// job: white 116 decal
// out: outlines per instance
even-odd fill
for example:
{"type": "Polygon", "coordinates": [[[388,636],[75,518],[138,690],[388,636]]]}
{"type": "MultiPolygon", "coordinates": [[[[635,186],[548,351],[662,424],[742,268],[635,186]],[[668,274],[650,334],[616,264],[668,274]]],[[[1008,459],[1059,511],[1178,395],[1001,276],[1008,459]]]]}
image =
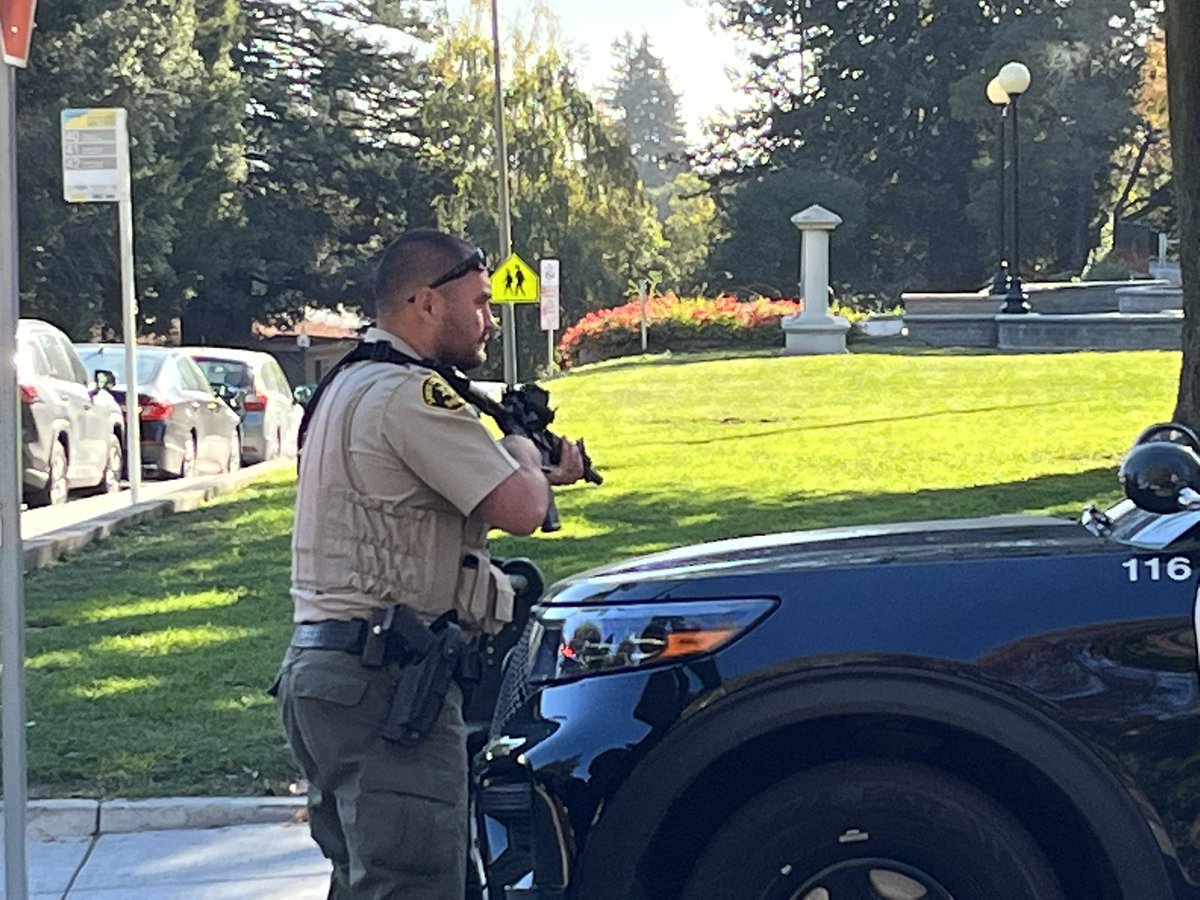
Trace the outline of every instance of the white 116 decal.
{"type": "Polygon", "coordinates": [[[1164,577],[1172,581],[1181,582],[1188,580],[1194,573],[1189,559],[1185,557],[1175,557],[1165,561],[1160,558],[1153,557],[1145,559],[1130,559],[1121,564],[1127,572],[1129,582],[1137,582],[1143,578],[1150,581],[1161,581],[1164,577]]]}

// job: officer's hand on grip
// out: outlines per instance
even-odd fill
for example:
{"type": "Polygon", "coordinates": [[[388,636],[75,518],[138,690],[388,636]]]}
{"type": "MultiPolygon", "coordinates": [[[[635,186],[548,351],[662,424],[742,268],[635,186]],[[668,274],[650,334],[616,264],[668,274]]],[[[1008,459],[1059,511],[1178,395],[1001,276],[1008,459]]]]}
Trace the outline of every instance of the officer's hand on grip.
{"type": "Polygon", "coordinates": [[[584,477],[585,469],[582,453],[577,443],[562,437],[558,449],[558,459],[554,464],[546,467],[547,478],[552,485],[567,485],[575,483],[584,477]]]}
{"type": "Polygon", "coordinates": [[[542,453],[534,442],[528,437],[517,434],[504,435],[500,442],[501,446],[523,467],[542,468],[542,453]]]}

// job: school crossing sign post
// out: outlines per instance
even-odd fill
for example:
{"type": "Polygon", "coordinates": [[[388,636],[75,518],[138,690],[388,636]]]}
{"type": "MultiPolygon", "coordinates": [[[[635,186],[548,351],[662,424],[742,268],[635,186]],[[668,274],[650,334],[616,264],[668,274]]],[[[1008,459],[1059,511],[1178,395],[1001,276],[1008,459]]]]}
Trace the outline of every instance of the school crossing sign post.
{"type": "Polygon", "coordinates": [[[521,259],[516,253],[512,253],[494,273],[491,282],[493,303],[540,303],[540,289],[539,278],[532,268],[521,259]]]}
{"type": "Polygon", "coordinates": [[[510,323],[509,330],[505,332],[506,353],[512,353],[512,382],[506,369],[506,382],[510,385],[515,382],[517,375],[517,365],[515,349],[516,330],[514,321],[516,304],[535,304],[539,302],[540,294],[539,278],[532,268],[515,253],[511,253],[495,271],[491,278],[492,300],[493,304],[506,304],[502,309],[502,320],[510,323]],[[511,348],[506,347],[510,340],[512,344],[511,348]]]}

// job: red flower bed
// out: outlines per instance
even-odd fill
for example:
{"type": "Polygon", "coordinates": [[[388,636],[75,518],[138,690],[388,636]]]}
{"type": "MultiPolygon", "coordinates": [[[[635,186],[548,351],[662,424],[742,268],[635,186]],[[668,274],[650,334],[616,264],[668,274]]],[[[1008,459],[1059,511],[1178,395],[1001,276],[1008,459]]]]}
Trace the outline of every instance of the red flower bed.
{"type": "MultiPolygon", "coordinates": [[[[780,325],[781,318],[800,312],[801,305],[798,301],[760,298],[742,301],[730,296],[707,298],[682,298],[668,294],[652,298],[646,303],[647,349],[652,352],[755,346],[782,346],[784,338],[780,325]]],[[[641,352],[641,304],[635,299],[621,306],[599,310],[588,314],[564,332],[559,342],[556,355],[560,366],[565,367],[641,352]]]]}

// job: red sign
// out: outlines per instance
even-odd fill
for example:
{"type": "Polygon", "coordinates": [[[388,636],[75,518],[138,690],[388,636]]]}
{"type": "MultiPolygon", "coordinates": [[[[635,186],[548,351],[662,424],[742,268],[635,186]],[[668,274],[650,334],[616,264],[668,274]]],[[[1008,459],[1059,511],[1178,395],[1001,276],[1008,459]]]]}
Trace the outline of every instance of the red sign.
{"type": "Polygon", "coordinates": [[[0,0],[0,27],[3,31],[3,59],[6,64],[23,68],[27,66],[34,21],[36,0],[0,0]]]}

